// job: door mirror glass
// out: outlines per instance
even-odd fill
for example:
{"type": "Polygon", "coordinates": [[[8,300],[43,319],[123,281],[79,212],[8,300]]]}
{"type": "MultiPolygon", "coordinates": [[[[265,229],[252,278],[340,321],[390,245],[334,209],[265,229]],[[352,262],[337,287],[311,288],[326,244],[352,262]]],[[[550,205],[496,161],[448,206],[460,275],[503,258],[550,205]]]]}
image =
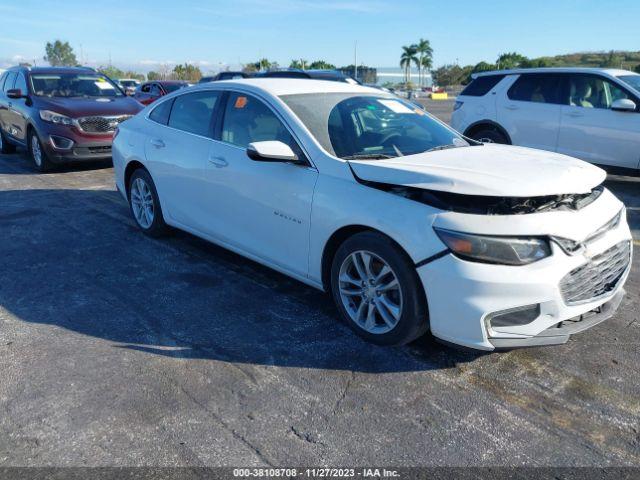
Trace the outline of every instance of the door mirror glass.
{"type": "Polygon", "coordinates": [[[618,99],[613,102],[610,109],[617,111],[635,111],[637,107],[636,103],[629,99],[618,99]]]}
{"type": "Polygon", "coordinates": [[[263,141],[250,143],[247,148],[247,155],[253,160],[260,161],[283,162],[293,162],[298,160],[298,156],[293,151],[290,146],[280,141],[263,141]]]}
{"type": "Polygon", "coordinates": [[[7,97],[10,98],[14,99],[18,99],[23,97],[22,91],[19,89],[11,89],[7,91],[7,97]]]}

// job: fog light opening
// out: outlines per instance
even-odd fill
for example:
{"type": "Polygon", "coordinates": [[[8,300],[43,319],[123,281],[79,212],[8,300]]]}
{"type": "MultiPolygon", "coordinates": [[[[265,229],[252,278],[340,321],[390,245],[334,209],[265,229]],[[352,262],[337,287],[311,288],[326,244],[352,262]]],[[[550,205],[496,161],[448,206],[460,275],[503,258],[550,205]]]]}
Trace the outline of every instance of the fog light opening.
{"type": "Polygon", "coordinates": [[[55,149],[60,150],[68,150],[72,148],[74,144],[73,140],[63,137],[54,135],[50,135],[50,140],[51,144],[55,149]]]}
{"type": "Polygon", "coordinates": [[[493,328],[500,327],[521,326],[529,324],[536,320],[540,315],[541,312],[539,304],[518,307],[493,313],[487,317],[487,326],[493,328]]]}

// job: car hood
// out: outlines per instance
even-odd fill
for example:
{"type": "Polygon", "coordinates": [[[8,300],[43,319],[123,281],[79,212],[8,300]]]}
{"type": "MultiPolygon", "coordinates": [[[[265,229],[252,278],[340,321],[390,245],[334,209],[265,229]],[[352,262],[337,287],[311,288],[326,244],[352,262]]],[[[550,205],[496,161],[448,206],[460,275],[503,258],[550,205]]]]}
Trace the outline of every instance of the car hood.
{"type": "Polygon", "coordinates": [[[41,110],[49,109],[70,117],[75,118],[90,116],[132,115],[136,114],[145,107],[133,99],[128,97],[106,98],[103,97],[99,98],[39,98],[39,106],[41,110]]]}
{"type": "Polygon", "coordinates": [[[349,160],[353,173],[361,180],[469,195],[523,197],[588,193],[607,178],[604,170],[577,159],[556,153],[526,148],[500,145],[484,145],[455,148],[381,160],[349,160]]]}

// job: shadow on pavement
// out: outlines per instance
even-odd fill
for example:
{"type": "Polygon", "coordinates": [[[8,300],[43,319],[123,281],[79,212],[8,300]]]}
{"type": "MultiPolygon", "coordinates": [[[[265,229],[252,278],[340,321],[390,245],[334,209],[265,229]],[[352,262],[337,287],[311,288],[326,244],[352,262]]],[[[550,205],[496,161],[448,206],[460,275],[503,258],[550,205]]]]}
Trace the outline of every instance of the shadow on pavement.
{"type": "Polygon", "coordinates": [[[133,349],[151,354],[184,359],[203,359],[254,364],[375,372],[420,371],[455,367],[459,363],[472,361],[482,353],[455,350],[438,344],[427,336],[403,348],[382,348],[365,343],[339,321],[329,296],[260,265],[188,234],[177,232],[167,239],[153,240],[141,234],[130,219],[127,207],[116,192],[85,190],[23,190],[0,191],[0,305],[18,319],[27,322],[53,325],[81,334],[113,342],[115,348],[133,349]]]}

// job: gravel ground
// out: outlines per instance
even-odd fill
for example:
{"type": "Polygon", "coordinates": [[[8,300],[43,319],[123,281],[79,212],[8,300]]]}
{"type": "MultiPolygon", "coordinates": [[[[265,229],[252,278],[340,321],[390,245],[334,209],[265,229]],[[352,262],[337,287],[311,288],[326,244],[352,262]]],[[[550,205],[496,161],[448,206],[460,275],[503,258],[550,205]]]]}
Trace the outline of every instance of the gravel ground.
{"type": "MultiPolygon", "coordinates": [[[[623,306],[615,317],[560,346],[488,354],[457,351],[425,338],[403,348],[379,348],[360,341],[339,320],[328,296],[183,232],[162,240],[147,239],[137,231],[126,206],[114,189],[112,169],[107,165],[67,169],[46,175],[36,174],[24,154],[0,155],[0,466],[109,466],[394,465],[398,466],[479,465],[581,466],[640,465],[640,321],[640,269],[636,255],[623,306]]],[[[626,201],[636,240],[640,239],[640,181],[620,177],[611,179],[608,186],[626,201]]],[[[446,117],[452,102],[428,102],[427,109],[446,117]]]]}

